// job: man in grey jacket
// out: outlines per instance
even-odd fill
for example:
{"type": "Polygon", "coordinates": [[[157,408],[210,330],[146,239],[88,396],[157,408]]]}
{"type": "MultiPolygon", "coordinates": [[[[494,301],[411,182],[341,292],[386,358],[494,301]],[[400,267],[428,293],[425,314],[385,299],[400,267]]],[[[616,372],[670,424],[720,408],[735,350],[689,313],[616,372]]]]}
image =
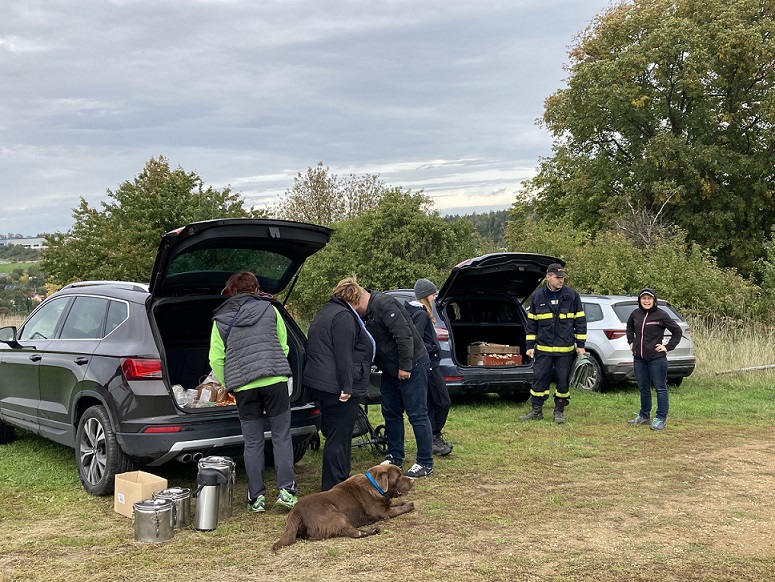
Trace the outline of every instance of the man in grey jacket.
{"type": "Polygon", "coordinates": [[[376,344],[375,364],[382,370],[381,387],[381,408],[385,420],[388,449],[384,463],[389,463],[402,467],[405,453],[404,442],[404,411],[407,416],[414,432],[417,445],[417,462],[404,474],[411,478],[425,477],[433,475],[432,431],[427,409],[427,397],[430,360],[421,338],[406,311],[397,299],[385,293],[364,290],[356,309],[363,318],[376,344]]]}

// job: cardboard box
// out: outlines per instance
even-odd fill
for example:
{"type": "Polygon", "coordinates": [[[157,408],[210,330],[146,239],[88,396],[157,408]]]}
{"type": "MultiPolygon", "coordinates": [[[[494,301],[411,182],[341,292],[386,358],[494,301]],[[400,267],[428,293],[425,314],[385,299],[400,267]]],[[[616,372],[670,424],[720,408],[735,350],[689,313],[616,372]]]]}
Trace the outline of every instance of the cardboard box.
{"type": "Polygon", "coordinates": [[[476,342],[468,346],[468,354],[514,354],[518,355],[520,352],[519,346],[515,346],[499,344],[495,344],[484,342],[476,342]]]}
{"type": "Polygon", "coordinates": [[[469,354],[468,359],[468,364],[471,366],[497,366],[518,365],[522,365],[522,356],[515,354],[507,354],[503,355],[499,354],[490,355],[480,354],[469,354]]]}
{"type": "Polygon", "coordinates": [[[133,504],[139,501],[150,499],[153,493],[167,489],[167,480],[147,472],[141,471],[134,471],[115,475],[114,510],[118,513],[127,517],[132,518],[133,514],[133,504]]]}

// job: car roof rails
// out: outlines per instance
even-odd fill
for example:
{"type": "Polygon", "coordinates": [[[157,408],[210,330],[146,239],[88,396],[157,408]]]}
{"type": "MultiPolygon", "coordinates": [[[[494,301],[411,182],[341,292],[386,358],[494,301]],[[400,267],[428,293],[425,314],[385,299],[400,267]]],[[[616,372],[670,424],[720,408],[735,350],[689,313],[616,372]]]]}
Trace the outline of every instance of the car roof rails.
{"type": "Polygon", "coordinates": [[[149,292],[149,286],[143,283],[119,281],[101,280],[96,280],[94,281],[84,281],[71,283],[63,287],[63,289],[69,289],[82,288],[94,286],[106,286],[134,291],[149,292]]]}

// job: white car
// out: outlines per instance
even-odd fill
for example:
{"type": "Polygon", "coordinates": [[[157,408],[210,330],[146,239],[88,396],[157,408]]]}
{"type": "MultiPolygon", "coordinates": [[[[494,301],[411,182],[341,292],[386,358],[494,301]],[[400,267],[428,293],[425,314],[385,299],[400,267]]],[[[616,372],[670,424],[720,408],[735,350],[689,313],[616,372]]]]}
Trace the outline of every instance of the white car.
{"type": "MultiPolygon", "coordinates": [[[[628,381],[634,381],[633,355],[629,348],[626,336],[626,323],[630,314],[637,306],[637,296],[606,295],[580,295],[588,324],[586,348],[595,367],[587,382],[582,388],[600,392],[608,383],[628,381]]],[[[682,338],[676,349],[668,352],[668,384],[677,385],[694,371],[696,361],[689,326],[677,310],[664,300],[657,299],[658,306],[667,312],[682,328],[682,338]]],[[[670,336],[669,331],[665,337],[665,344],[670,336]]]]}

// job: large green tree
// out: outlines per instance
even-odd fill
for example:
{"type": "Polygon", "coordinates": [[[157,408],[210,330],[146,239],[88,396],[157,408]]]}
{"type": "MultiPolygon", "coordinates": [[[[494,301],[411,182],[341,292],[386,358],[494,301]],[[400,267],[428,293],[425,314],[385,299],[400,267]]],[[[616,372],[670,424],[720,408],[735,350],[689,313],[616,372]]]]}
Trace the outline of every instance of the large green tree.
{"type": "MultiPolygon", "coordinates": [[[[555,136],[554,155],[542,161],[537,176],[526,185],[525,199],[534,199],[536,213],[547,218],[561,217],[593,232],[625,220],[652,228],[657,222],[682,227],[690,239],[714,253],[722,266],[734,266],[749,275],[772,233],[775,172],[775,3],[771,0],[633,0],[613,5],[596,18],[570,50],[568,85],[547,98],[543,122],[555,136]]],[[[636,241],[645,233],[630,233],[636,241]]]]}
{"type": "Polygon", "coordinates": [[[357,176],[352,174],[342,179],[319,161],[315,168],[308,167],[305,173],[299,172],[295,178],[293,188],[285,192],[284,197],[272,208],[272,213],[279,218],[313,223],[328,226],[345,220],[354,218],[377,207],[382,197],[388,189],[378,175],[369,175],[357,176]]]}
{"type": "Polygon", "coordinates": [[[225,217],[248,217],[241,198],[227,187],[222,190],[205,187],[202,179],[194,172],[186,172],[181,168],[171,169],[165,157],[150,158],[143,170],[134,180],[123,182],[115,192],[108,190],[109,201],[101,203],[101,210],[92,207],[81,197],[79,207],[73,210],[74,226],[68,231],[47,236],[48,249],[43,254],[42,267],[48,274],[51,282],[61,285],[77,280],[92,279],[112,279],[148,282],[160,238],[164,233],[194,221],[225,217]]]}
{"type": "Polygon", "coordinates": [[[448,223],[434,210],[432,200],[421,192],[414,193],[391,187],[384,195],[375,209],[336,224],[331,240],[327,246],[308,260],[292,299],[296,313],[303,318],[310,318],[330,296],[331,291],[339,280],[355,274],[362,285],[378,290],[412,287],[417,278],[429,278],[439,286],[454,265],[477,254],[477,237],[473,226],[467,218],[448,223]]]}

